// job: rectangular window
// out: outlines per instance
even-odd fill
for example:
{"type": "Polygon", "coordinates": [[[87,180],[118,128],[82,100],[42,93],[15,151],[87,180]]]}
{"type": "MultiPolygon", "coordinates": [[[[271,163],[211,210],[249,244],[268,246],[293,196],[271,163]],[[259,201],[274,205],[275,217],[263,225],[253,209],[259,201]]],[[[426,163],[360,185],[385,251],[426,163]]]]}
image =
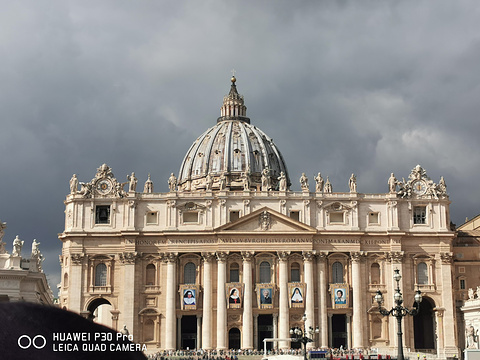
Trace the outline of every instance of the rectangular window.
{"type": "Polygon", "coordinates": [[[155,212],[147,212],[146,217],[146,224],[157,224],[157,220],[158,216],[156,215],[159,213],[155,212]]]}
{"type": "Polygon", "coordinates": [[[334,213],[330,213],[330,223],[341,224],[345,223],[344,222],[344,213],[342,212],[332,212],[334,213]]]}
{"type": "Polygon", "coordinates": [[[290,211],[290,218],[294,219],[292,220],[300,221],[300,211],[290,211]]]}
{"type": "Polygon", "coordinates": [[[292,268],[291,271],[291,282],[300,282],[300,269],[296,268],[292,268]]]}
{"type": "Polygon", "coordinates": [[[466,283],[465,279],[460,279],[460,289],[462,290],[466,289],[466,283]]]}
{"type": "Polygon", "coordinates": [[[110,222],[110,206],[108,205],[98,205],[100,206],[96,206],[95,217],[95,224],[109,224],[110,222]]]}
{"type": "Polygon", "coordinates": [[[236,210],[234,211],[230,211],[230,222],[233,222],[239,219],[240,215],[240,211],[236,210]]]}
{"type": "Polygon", "coordinates": [[[379,223],[379,213],[377,212],[370,212],[368,216],[368,221],[369,225],[375,224],[374,225],[380,224],[379,223]]]}
{"type": "Polygon", "coordinates": [[[232,269],[231,267],[230,272],[230,282],[239,282],[239,269],[232,269]]]}
{"type": "Polygon", "coordinates": [[[414,208],[413,219],[414,224],[426,224],[426,207],[424,206],[419,206],[414,208]]]}
{"type": "Polygon", "coordinates": [[[197,212],[184,212],[183,215],[183,222],[186,223],[198,223],[199,217],[199,213],[197,212]]]}

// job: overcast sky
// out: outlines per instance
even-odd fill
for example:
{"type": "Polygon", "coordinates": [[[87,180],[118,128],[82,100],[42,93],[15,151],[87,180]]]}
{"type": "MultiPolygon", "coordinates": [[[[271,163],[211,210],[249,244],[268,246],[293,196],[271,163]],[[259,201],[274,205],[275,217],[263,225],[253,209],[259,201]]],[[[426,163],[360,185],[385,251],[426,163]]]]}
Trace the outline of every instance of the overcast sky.
{"type": "Polygon", "coordinates": [[[168,174],[178,171],[184,155],[195,139],[217,121],[223,96],[229,92],[231,69],[236,70],[238,92],[244,95],[250,121],[272,137],[284,156],[295,191],[300,189],[298,179],[304,171],[313,183],[313,174],[319,172],[330,177],[334,191],[346,191],[350,173],[357,174],[359,193],[385,193],[390,172],[406,179],[414,165],[421,164],[435,183],[444,175],[450,196],[452,221],[458,225],[480,213],[480,141],[480,5],[478,0],[464,1],[197,1],[49,0],[14,1],[0,0],[0,219],[7,223],[4,240],[10,252],[15,234],[25,241],[23,256],[29,255],[32,240],[36,237],[46,258],[44,268],[52,285],[59,283],[61,243],[56,236],[64,230],[64,200],[69,190],[68,181],[75,172],[81,181],[90,182],[100,164],[107,163],[121,182],[134,170],[141,186],[150,172],[157,191],[167,191],[168,174]]]}

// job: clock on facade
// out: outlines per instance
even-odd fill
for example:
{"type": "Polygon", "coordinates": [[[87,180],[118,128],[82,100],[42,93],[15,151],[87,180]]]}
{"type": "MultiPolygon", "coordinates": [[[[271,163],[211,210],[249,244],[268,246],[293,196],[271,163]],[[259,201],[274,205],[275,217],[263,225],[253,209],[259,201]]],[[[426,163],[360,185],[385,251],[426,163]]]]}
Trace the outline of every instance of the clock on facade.
{"type": "Polygon", "coordinates": [[[421,180],[416,180],[412,185],[413,192],[418,195],[422,195],[426,193],[427,187],[425,181],[421,180]]]}
{"type": "Polygon", "coordinates": [[[113,186],[112,185],[111,181],[107,179],[104,179],[97,182],[96,187],[97,190],[100,194],[105,195],[109,193],[111,191],[113,186]]]}

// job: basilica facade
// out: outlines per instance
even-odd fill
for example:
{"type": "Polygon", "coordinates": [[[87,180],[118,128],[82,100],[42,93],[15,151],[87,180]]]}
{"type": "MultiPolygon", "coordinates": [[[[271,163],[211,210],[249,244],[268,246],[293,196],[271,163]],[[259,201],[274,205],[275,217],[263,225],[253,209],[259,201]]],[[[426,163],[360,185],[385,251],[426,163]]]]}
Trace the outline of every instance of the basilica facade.
{"type": "Polygon", "coordinates": [[[397,268],[401,275],[400,287],[406,307],[413,307],[415,293],[419,288],[423,297],[417,316],[404,318],[404,346],[411,351],[427,351],[443,358],[457,354],[452,242],[456,233],[450,229],[449,201],[444,180],[434,183],[420,165],[415,166],[405,180],[398,181],[393,173],[386,173],[386,185],[381,194],[358,193],[355,175],[347,180],[350,192],[334,192],[330,180],[318,173],[310,185],[304,173],[300,178],[301,191],[290,191],[291,181],[284,159],[275,143],[246,116],[246,106],[232,77],[230,93],[225,96],[217,123],[196,139],[186,154],[177,177],[173,173],[168,180],[169,193],[155,193],[150,176],[141,186],[133,172],[127,185],[117,181],[111,168],[103,163],[89,182],[81,182],[73,175],[65,204],[65,229],[59,237],[63,243],[60,306],[92,318],[101,316],[117,331],[125,325],[137,342],[146,344],[149,350],[172,349],[263,349],[265,338],[279,338],[280,342],[267,344],[281,349],[298,346],[290,341],[289,330],[294,327],[319,328],[309,346],[318,348],[337,347],[377,350],[384,353],[395,353],[397,344],[397,319],[382,316],[374,299],[377,290],[381,290],[385,300],[384,307],[390,309],[397,284],[392,277],[397,268]]]}

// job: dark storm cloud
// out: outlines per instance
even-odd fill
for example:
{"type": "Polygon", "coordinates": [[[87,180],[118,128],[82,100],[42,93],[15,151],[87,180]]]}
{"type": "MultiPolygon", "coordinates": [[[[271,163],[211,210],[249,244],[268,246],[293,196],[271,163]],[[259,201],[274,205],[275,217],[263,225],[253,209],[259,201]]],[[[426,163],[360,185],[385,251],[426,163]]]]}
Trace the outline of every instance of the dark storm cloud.
{"type": "Polygon", "coordinates": [[[8,223],[5,237],[9,250],[16,233],[26,242],[24,253],[29,251],[32,238],[37,238],[46,257],[44,267],[53,286],[60,281],[57,257],[62,247],[56,235],[64,230],[64,200],[72,173],[88,182],[102,163],[109,164],[120,181],[134,170],[141,184],[151,172],[156,191],[167,191],[166,181],[170,172],[177,172],[185,152],[198,135],[215,124],[223,96],[229,91],[230,69],[236,69],[238,91],[244,95],[252,122],[275,139],[288,165],[294,190],[299,190],[298,177],[305,171],[313,183],[313,173],[329,175],[335,191],[346,191],[349,174],[356,172],[359,192],[385,193],[389,173],[403,178],[419,162],[436,183],[443,174],[452,200],[451,219],[458,224],[480,212],[475,180],[479,177],[479,132],[480,64],[479,7],[478,2],[420,1],[333,1],[329,2],[251,1],[234,2],[206,1],[169,2],[165,1],[51,1],[1,2],[0,24],[0,106],[2,113],[0,132],[0,219],[8,223]]]}

